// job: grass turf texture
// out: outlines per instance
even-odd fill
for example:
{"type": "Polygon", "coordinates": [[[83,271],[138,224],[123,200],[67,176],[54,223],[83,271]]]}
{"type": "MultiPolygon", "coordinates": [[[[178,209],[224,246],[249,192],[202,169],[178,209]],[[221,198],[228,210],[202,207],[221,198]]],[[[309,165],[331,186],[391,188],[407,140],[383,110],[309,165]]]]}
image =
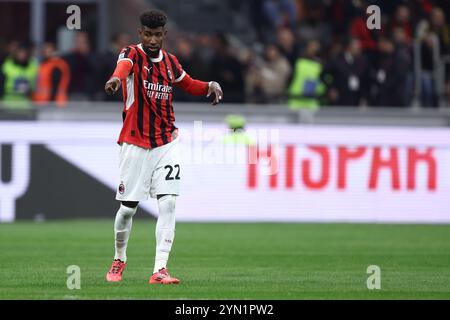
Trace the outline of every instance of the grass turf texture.
{"type": "Polygon", "coordinates": [[[197,224],[179,223],[169,265],[170,272],[183,281],[177,286],[148,285],[147,281],[153,269],[154,249],[154,223],[147,219],[135,220],[128,248],[128,263],[122,283],[107,283],[104,278],[113,258],[113,219],[107,220],[76,220],[40,223],[22,222],[11,224],[0,224],[0,299],[450,299],[450,225],[375,225],[353,224],[197,224]],[[68,290],[66,284],[67,278],[66,269],[69,265],[78,265],[81,269],[81,290],[68,290]],[[381,269],[381,290],[367,290],[366,283],[368,276],[366,270],[369,265],[378,265],[381,269]]]}

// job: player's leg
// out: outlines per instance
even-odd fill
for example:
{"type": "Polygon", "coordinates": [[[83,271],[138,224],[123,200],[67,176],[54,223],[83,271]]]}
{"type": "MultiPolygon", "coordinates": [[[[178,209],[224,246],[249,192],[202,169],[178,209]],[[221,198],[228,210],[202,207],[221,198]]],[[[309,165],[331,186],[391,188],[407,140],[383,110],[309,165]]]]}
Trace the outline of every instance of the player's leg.
{"type": "Polygon", "coordinates": [[[116,199],[122,202],[115,216],[114,229],[115,253],[113,262],[110,269],[107,274],[106,280],[116,282],[122,280],[122,274],[125,268],[127,259],[126,251],[132,227],[133,217],[135,215],[139,201],[147,198],[149,190],[145,185],[150,185],[144,181],[145,175],[141,173],[145,168],[145,162],[147,150],[133,145],[123,144],[121,148],[120,157],[120,183],[117,190],[116,199]]]}
{"type": "Polygon", "coordinates": [[[158,195],[157,197],[159,213],[155,229],[156,243],[156,249],[154,269],[153,273],[155,273],[162,269],[167,267],[167,263],[174,239],[175,235],[175,214],[176,196],[172,195],[158,195]]]}
{"type": "Polygon", "coordinates": [[[118,259],[125,263],[127,259],[126,251],[129,237],[131,232],[133,217],[137,210],[138,201],[122,201],[119,209],[116,214],[114,226],[115,242],[115,255],[114,260],[118,259]]]}
{"type": "Polygon", "coordinates": [[[151,191],[151,196],[157,198],[159,215],[157,220],[155,233],[156,239],[156,250],[154,268],[154,272],[150,279],[149,283],[174,284],[179,284],[179,280],[170,276],[167,270],[167,265],[175,234],[175,215],[176,199],[179,193],[180,169],[177,145],[178,141],[174,141],[167,145],[163,146],[160,150],[156,150],[154,157],[157,158],[160,153],[161,157],[158,166],[153,173],[151,191]]]}
{"type": "Polygon", "coordinates": [[[167,264],[174,239],[175,235],[175,215],[176,195],[168,194],[157,194],[159,214],[157,221],[155,233],[156,239],[156,251],[155,258],[154,271],[148,283],[155,284],[159,283],[164,284],[178,284],[180,281],[176,278],[170,276],[167,270],[167,264]]]}
{"type": "Polygon", "coordinates": [[[138,202],[122,201],[119,209],[116,214],[114,226],[115,244],[115,254],[113,262],[110,269],[107,274],[106,279],[111,282],[118,282],[122,280],[122,275],[125,269],[127,260],[126,251],[129,237],[131,232],[132,224],[132,219],[137,209],[138,202]]]}
{"type": "Polygon", "coordinates": [[[176,195],[165,194],[163,195],[158,195],[157,197],[159,213],[155,230],[156,242],[156,250],[154,268],[154,274],[164,269],[167,270],[167,264],[174,239],[175,235],[175,217],[176,195]]]}

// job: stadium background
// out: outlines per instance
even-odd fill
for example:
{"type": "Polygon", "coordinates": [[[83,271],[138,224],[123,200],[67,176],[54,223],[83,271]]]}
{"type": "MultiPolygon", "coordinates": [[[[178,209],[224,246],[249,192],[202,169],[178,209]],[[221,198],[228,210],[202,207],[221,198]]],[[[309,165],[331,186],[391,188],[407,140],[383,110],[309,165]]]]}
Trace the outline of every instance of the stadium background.
{"type": "MultiPolygon", "coordinates": [[[[42,69],[36,69],[19,103],[8,101],[5,91],[6,73],[0,75],[2,101],[0,111],[0,223],[0,234],[5,273],[0,285],[4,290],[0,298],[214,298],[269,298],[449,298],[450,182],[450,61],[449,2],[434,0],[388,1],[310,1],[306,0],[252,1],[142,1],[34,1],[0,1],[0,65],[21,54],[43,63],[53,43],[55,56],[63,58],[67,66],[58,79],[70,79],[65,86],[54,88],[51,99],[36,98],[42,69]],[[215,272],[214,282],[224,289],[191,286],[185,291],[150,292],[139,286],[139,271],[129,274],[133,286],[110,291],[102,281],[112,246],[112,221],[118,205],[114,198],[117,183],[118,147],[115,143],[121,124],[121,96],[107,97],[103,90],[122,46],[137,42],[137,16],[148,7],[165,10],[169,16],[169,34],[164,48],[176,54],[184,68],[195,78],[218,81],[224,89],[225,101],[215,109],[205,100],[175,92],[175,115],[183,137],[183,195],[177,205],[178,226],[172,267],[191,282],[215,272]],[[229,114],[244,118],[247,135],[257,140],[256,164],[225,159],[223,154],[246,155],[251,145],[224,145],[229,114]],[[28,271],[17,251],[34,258],[47,257],[46,267],[55,262],[62,274],[26,289],[20,273],[28,271]],[[89,271],[87,290],[74,294],[65,287],[65,266],[74,263],[89,271]],[[379,294],[366,289],[366,267],[378,263],[386,273],[388,289],[379,294]],[[268,291],[265,275],[284,267],[286,274],[296,278],[293,286],[283,281],[268,291]],[[381,30],[366,29],[366,8],[373,3],[381,8],[381,30]],[[81,10],[81,30],[68,30],[66,7],[75,3],[81,10]],[[93,240],[100,244],[81,259],[77,257],[93,240]],[[210,238],[211,229],[216,237],[208,247],[201,243],[210,238]],[[256,280],[248,274],[247,270],[260,270],[256,280]],[[199,252],[194,260],[187,252],[199,252]],[[80,241],[80,246],[72,246],[71,241],[80,241]]],[[[152,253],[141,241],[151,243],[152,229],[147,225],[136,225],[136,240],[130,244],[130,256],[137,255],[136,264],[145,271],[152,253]]],[[[156,205],[151,201],[140,206],[138,218],[157,216],[156,205]]],[[[55,271],[41,271],[35,271],[49,276],[55,271]]]]}

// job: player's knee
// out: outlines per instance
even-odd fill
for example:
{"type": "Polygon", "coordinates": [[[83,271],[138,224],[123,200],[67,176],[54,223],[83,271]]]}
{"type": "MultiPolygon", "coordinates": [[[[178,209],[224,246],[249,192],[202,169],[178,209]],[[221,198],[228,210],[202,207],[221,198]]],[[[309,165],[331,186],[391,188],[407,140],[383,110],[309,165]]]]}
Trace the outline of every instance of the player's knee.
{"type": "Polygon", "coordinates": [[[132,218],[135,214],[137,210],[137,205],[134,207],[125,206],[122,202],[122,204],[120,208],[119,212],[123,217],[123,218],[127,219],[132,218]]]}
{"type": "Polygon", "coordinates": [[[158,199],[159,206],[162,213],[173,213],[175,210],[176,201],[176,197],[177,196],[168,194],[166,195],[161,195],[158,199]]]}
{"type": "Polygon", "coordinates": [[[137,207],[139,202],[137,201],[122,201],[121,204],[126,207],[131,208],[135,208],[137,207]]]}

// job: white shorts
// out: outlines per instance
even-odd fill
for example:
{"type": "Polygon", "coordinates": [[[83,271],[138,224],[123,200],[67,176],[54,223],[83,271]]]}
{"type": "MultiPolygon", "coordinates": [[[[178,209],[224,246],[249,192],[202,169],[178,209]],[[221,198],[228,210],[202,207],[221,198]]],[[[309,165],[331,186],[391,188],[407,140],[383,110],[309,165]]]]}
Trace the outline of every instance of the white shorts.
{"type": "Polygon", "coordinates": [[[116,195],[116,199],[120,201],[139,201],[148,199],[149,195],[153,198],[160,194],[166,194],[179,195],[180,170],[180,166],[178,146],[178,137],[171,142],[157,148],[149,149],[142,148],[131,144],[122,143],[120,153],[120,180],[116,195]]]}

